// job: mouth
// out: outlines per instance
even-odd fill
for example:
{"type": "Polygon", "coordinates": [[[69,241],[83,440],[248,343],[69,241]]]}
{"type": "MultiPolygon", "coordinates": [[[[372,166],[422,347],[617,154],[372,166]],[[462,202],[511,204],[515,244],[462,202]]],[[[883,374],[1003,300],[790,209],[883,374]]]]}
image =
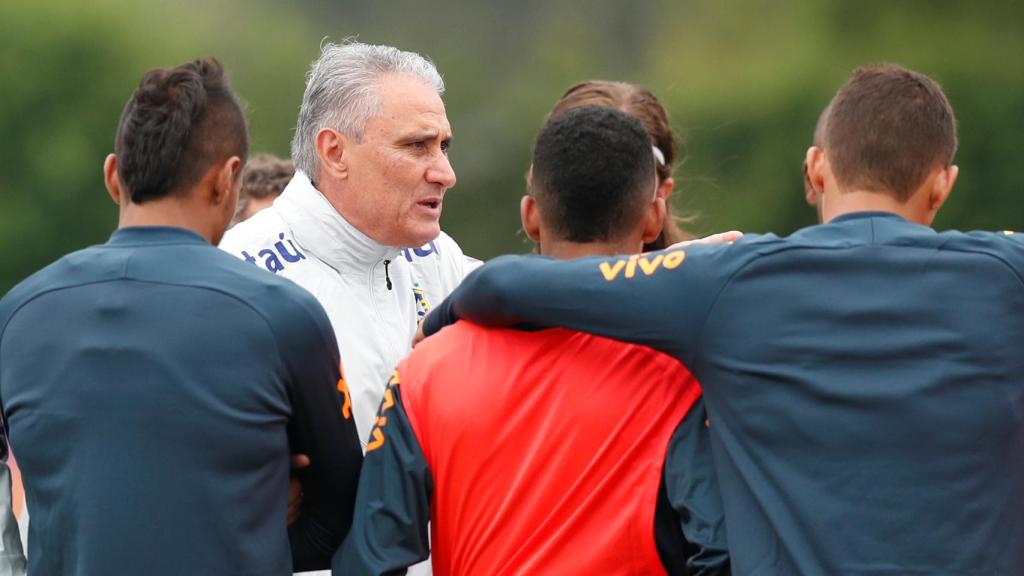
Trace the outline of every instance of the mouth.
{"type": "Polygon", "coordinates": [[[433,213],[435,212],[440,214],[441,209],[442,205],[442,198],[428,198],[418,201],[417,205],[433,213]]]}

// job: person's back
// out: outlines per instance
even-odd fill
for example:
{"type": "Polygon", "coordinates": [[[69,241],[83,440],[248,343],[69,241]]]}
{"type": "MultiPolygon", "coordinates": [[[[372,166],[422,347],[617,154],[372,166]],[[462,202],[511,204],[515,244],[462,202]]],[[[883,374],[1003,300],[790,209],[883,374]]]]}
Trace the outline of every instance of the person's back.
{"type": "MultiPolygon", "coordinates": [[[[713,475],[699,385],[679,361],[651,349],[561,330],[525,333],[460,324],[419,345],[397,368],[370,440],[352,533],[333,563],[336,574],[389,574],[425,556],[426,516],[431,518],[434,569],[443,574],[585,574],[720,573],[729,571],[721,506],[713,475]],[[411,518],[411,525],[394,526],[392,518],[411,518]],[[666,464],[666,453],[674,453],[673,464],[666,464]]],[[[664,217],[664,199],[654,193],[655,173],[650,141],[639,121],[613,109],[585,107],[554,116],[538,135],[530,181],[531,193],[522,200],[523,226],[542,254],[562,259],[589,254],[629,254],[658,236],[664,217]]]]}
{"type": "Polygon", "coordinates": [[[117,231],[110,244],[69,255],[22,284],[5,299],[2,315],[4,333],[18,335],[0,340],[0,378],[4,408],[24,476],[32,519],[29,543],[30,570],[43,574],[147,573],[151,574],[218,573],[283,574],[292,568],[284,532],[289,450],[286,431],[291,411],[290,368],[282,363],[279,347],[293,345],[290,323],[301,327],[318,321],[316,303],[294,285],[252,269],[191,233],[175,228],[139,228],[117,231]]]}
{"type": "Polygon", "coordinates": [[[450,574],[652,574],[664,572],[653,535],[659,483],[671,433],[700,396],[700,388],[678,361],[650,349],[556,329],[534,333],[485,329],[464,322],[424,342],[399,369],[404,406],[432,474],[435,504],[431,520],[438,526],[432,544],[435,566],[450,574]],[[636,393],[641,382],[645,393],[636,393]]]}
{"type": "Polygon", "coordinates": [[[121,208],[120,227],[106,244],[70,254],[21,283],[0,301],[0,388],[5,424],[20,465],[30,511],[29,572],[35,574],[291,574],[293,567],[323,567],[348,529],[361,456],[353,422],[345,419],[336,386],[340,376],[336,346],[326,315],[312,296],[288,281],[259,272],[214,247],[233,213],[246,144],[244,117],[217,61],[201,60],[171,69],[149,71],[125,109],[114,149],[103,167],[108,191],[121,208]],[[309,480],[299,520],[286,528],[290,453],[310,454],[309,480]],[[162,140],[159,154],[148,146],[162,140]]]}
{"type": "Polygon", "coordinates": [[[562,326],[653,346],[684,362],[703,384],[735,571],[741,574],[1024,574],[1024,463],[1024,358],[1016,345],[1024,336],[1024,243],[1017,234],[936,232],[928,226],[952,190],[959,169],[951,163],[957,143],[953,112],[937,84],[920,74],[892,65],[858,69],[831,102],[824,125],[824,144],[808,151],[807,188],[825,223],[785,237],[747,236],[732,245],[676,249],[641,257],[631,266],[625,259],[583,260],[556,267],[540,260],[506,259],[485,266],[439,308],[447,317],[428,318],[425,333],[455,316],[489,325],[531,324],[562,326]],[[676,302],[654,314],[643,314],[672,296],[676,302]],[[530,298],[543,289],[543,300],[530,298]]]}
{"type": "Polygon", "coordinates": [[[717,296],[704,324],[695,372],[704,383],[714,430],[729,457],[717,459],[729,519],[730,541],[743,543],[733,562],[741,573],[903,574],[908,573],[1016,573],[1023,567],[1020,512],[1024,503],[1024,424],[1024,357],[1015,344],[1024,333],[1024,245],[991,235],[940,234],[891,214],[862,213],[843,217],[783,239],[748,236],[730,248],[729,266],[721,262],[690,271],[719,277],[717,296]]]}

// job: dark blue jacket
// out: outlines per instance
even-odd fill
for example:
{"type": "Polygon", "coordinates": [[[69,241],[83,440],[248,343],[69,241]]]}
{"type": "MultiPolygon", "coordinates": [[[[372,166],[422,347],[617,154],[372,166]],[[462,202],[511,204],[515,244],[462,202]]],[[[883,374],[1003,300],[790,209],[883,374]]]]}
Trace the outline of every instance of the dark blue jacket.
{"type": "Polygon", "coordinates": [[[325,567],[349,527],[362,454],[353,422],[343,417],[337,386],[340,375],[336,342],[325,314],[314,298],[291,282],[259,270],[219,250],[194,233],[180,228],[127,228],[116,231],[108,243],[68,255],[15,287],[0,303],[0,399],[12,446],[23,474],[31,520],[29,539],[29,573],[37,575],[290,574],[293,568],[325,567]],[[312,464],[306,475],[304,504],[299,522],[285,529],[289,458],[292,451],[309,454],[312,464]]]}
{"type": "Polygon", "coordinates": [[[1024,574],[1024,243],[1018,234],[935,232],[889,213],[858,213],[787,236],[748,236],[732,245],[696,246],[633,257],[558,262],[536,257],[501,257],[472,274],[429,321],[428,333],[457,316],[488,325],[526,323],[582,330],[660,348],[684,362],[703,385],[735,574],[943,574],[1024,574]]]}

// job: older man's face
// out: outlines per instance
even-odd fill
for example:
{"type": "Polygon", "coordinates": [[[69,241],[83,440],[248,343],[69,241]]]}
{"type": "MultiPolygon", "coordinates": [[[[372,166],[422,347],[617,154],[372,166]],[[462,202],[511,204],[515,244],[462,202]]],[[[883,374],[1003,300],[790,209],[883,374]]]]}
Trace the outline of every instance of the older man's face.
{"type": "Polygon", "coordinates": [[[443,199],[447,190],[455,185],[456,178],[447,155],[451,132],[443,103],[432,87],[416,77],[403,74],[393,74],[382,77],[378,83],[379,114],[367,121],[361,142],[351,144],[346,153],[351,207],[355,209],[350,222],[380,244],[402,247],[419,247],[436,238],[440,232],[440,220],[443,199]]]}

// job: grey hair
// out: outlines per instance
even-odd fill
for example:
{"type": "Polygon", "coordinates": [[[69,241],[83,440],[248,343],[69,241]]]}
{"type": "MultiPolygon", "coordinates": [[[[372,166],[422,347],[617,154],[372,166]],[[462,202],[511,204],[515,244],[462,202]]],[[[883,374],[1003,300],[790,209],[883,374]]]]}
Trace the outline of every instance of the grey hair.
{"type": "Polygon", "coordinates": [[[376,92],[377,81],[383,75],[393,73],[410,74],[421,79],[440,94],[444,93],[444,83],[434,64],[428,59],[418,54],[383,45],[372,45],[351,41],[345,41],[340,44],[326,43],[322,48],[320,56],[311,65],[292,142],[291,153],[296,169],[303,171],[314,181],[319,177],[320,164],[315,145],[315,137],[323,128],[332,128],[357,141],[362,139],[366,122],[379,112],[379,102],[376,92]]]}

